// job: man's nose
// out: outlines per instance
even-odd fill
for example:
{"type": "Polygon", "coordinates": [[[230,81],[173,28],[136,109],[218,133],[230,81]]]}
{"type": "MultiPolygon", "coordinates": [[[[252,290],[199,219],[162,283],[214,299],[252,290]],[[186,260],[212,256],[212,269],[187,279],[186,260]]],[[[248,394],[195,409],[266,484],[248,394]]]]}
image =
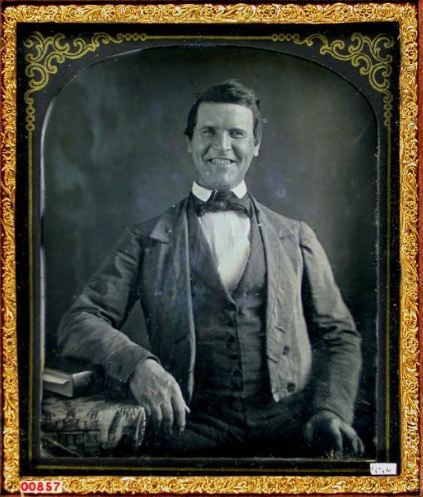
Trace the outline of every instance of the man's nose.
{"type": "Polygon", "coordinates": [[[215,147],[223,151],[226,151],[231,149],[231,138],[228,132],[221,132],[216,135],[215,143],[215,147]]]}

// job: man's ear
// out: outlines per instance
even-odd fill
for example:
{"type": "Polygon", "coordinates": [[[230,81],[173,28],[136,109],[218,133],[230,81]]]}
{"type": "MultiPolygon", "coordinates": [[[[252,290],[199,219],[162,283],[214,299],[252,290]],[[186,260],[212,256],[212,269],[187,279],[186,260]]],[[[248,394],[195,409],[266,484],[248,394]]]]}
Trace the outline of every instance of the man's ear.
{"type": "Polygon", "coordinates": [[[255,137],[254,149],[253,153],[254,157],[258,157],[261,144],[261,136],[256,138],[255,137]]]}
{"type": "Polygon", "coordinates": [[[190,155],[192,153],[191,140],[188,136],[186,136],[187,150],[190,155]]]}

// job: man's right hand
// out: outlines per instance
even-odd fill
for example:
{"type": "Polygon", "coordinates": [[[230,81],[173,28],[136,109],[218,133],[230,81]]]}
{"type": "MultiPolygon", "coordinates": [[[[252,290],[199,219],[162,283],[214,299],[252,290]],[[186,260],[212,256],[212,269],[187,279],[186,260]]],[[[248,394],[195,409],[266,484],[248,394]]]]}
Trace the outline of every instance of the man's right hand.
{"type": "Polygon", "coordinates": [[[190,412],[184,400],[179,386],[173,376],[166,372],[160,364],[153,359],[147,359],[137,364],[134,372],[130,378],[129,383],[132,393],[136,400],[146,409],[146,413],[153,426],[156,431],[162,430],[165,434],[171,434],[175,429],[178,434],[184,430],[186,422],[186,414],[190,412]]]}

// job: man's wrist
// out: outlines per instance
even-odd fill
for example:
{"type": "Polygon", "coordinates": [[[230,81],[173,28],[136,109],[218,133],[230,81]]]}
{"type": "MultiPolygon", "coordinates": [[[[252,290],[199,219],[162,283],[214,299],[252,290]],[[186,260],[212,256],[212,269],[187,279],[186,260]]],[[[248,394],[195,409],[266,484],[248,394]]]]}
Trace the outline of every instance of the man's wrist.
{"type": "Polygon", "coordinates": [[[327,405],[323,405],[319,406],[313,406],[309,411],[309,419],[320,413],[327,413],[327,417],[332,416],[337,418],[350,425],[352,425],[353,418],[352,414],[351,416],[343,409],[338,409],[337,406],[327,405]]]}
{"type": "Polygon", "coordinates": [[[345,420],[337,413],[329,409],[321,409],[317,410],[308,417],[309,421],[318,420],[339,420],[345,422],[345,420]]]}
{"type": "Polygon", "coordinates": [[[314,416],[321,415],[321,416],[334,417],[341,419],[342,419],[340,415],[337,413],[329,409],[319,409],[321,410],[317,410],[314,414],[314,416]]]}
{"type": "Polygon", "coordinates": [[[134,367],[133,371],[130,375],[128,379],[128,384],[129,386],[131,382],[134,377],[135,373],[148,361],[153,361],[159,364],[160,364],[160,362],[156,356],[152,355],[146,355],[148,356],[144,357],[138,361],[137,362],[134,367]]]}

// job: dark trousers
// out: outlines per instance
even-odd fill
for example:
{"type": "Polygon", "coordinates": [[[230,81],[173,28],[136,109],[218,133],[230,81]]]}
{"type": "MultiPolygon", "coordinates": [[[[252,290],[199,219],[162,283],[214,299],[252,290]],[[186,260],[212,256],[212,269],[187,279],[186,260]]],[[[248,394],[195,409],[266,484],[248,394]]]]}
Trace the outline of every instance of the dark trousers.
{"type": "Polygon", "coordinates": [[[300,395],[294,396],[276,403],[267,396],[262,395],[251,397],[246,399],[220,396],[204,396],[195,397],[191,405],[191,412],[185,430],[179,435],[150,434],[147,452],[158,456],[225,456],[300,457],[304,456],[304,445],[302,441],[302,430],[307,418],[304,398],[300,395]]]}

